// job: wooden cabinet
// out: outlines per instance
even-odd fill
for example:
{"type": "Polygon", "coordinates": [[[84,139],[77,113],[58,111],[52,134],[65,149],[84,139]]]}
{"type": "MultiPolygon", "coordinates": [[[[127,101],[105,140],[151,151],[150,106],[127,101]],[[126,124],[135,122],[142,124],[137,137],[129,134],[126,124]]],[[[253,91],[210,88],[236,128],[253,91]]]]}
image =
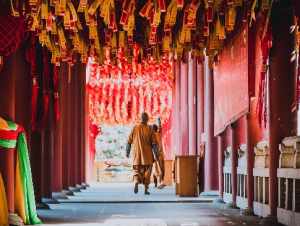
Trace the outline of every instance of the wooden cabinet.
{"type": "Polygon", "coordinates": [[[175,159],[175,175],[176,191],[176,195],[178,195],[184,197],[197,197],[199,194],[198,180],[199,168],[199,156],[176,156],[175,159]]]}

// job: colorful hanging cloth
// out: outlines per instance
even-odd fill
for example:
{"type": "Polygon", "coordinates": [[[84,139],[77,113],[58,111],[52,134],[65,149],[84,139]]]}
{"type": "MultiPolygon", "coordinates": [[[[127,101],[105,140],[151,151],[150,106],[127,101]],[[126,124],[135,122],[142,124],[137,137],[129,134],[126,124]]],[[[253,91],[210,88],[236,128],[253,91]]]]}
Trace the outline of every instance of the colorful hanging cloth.
{"type": "MultiPolygon", "coordinates": [[[[20,126],[15,123],[10,121],[6,121],[8,127],[0,127],[0,148],[11,149],[16,149],[17,153],[16,175],[15,192],[15,205],[16,211],[22,219],[25,224],[41,224],[41,222],[37,215],[35,200],[32,178],[29,156],[26,138],[24,129],[20,126]]],[[[1,179],[0,182],[0,196],[5,194],[1,192],[1,179]]],[[[0,226],[1,224],[1,215],[0,217],[0,226]]],[[[0,210],[4,207],[0,206],[0,210]]],[[[0,199],[1,202],[1,196],[0,199]]]]}

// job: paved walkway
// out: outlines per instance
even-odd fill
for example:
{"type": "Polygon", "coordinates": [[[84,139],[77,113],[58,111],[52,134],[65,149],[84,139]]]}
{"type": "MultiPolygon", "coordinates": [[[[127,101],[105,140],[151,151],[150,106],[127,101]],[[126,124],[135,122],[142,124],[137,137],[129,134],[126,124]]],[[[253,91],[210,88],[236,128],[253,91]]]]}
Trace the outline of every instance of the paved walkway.
{"type": "Polygon", "coordinates": [[[75,192],[73,196],[69,196],[67,200],[62,199],[58,201],[65,203],[76,203],[84,203],[89,202],[87,203],[115,202],[119,203],[134,202],[212,202],[214,199],[214,197],[179,197],[175,195],[175,190],[174,186],[169,186],[162,189],[157,189],[152,186],[151,185],[149,190],[152,195],[144,195],[144,188],[141,184],[139,187],[139,193],[134,195],[133,190],[133,183],[106,183],[102,184],[93,184],[88,188],[79,192],[75,192]]]}
{"type": "Polygon", "coordinates": [[[70,197],[69,202],[64,201],[64,203],[56,204],[50,204],[50,210],[39,210],[38,212],[45,225],[52,225],[69,226],[73,225],[100,226],[240,226],[248,225],[254,226],[258,225],[259,218],[253,217],[241,217],[238,210],[228,209],[220,207],[216,208],[211,202],[207,202],[207,198],[201,201],[201,198],[196,198],[181,200],[181,198],[176,198],[174,194],[174,188],[169,187],[161,191],[157,191],[152,187],[150,196],[144,196],[142,188],[140,194],[136,195],[132,194],[132,187],[127,184],[106,184],[101,186],[96,185],[80,193],[76,193],[74,197],[70,197]]]}

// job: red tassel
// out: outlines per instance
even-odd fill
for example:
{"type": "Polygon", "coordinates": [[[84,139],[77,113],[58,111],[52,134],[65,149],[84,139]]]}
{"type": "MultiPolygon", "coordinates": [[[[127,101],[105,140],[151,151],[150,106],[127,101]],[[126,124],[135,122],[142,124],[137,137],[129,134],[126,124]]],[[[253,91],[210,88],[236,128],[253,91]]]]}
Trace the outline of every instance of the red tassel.
{"type": "Polygon", "coordinates": [[[128,21],[129,15],[129,13],[124,11],[123,11],[121,15],[120,24],[122,25],[126,25],[128,21]]]}
{"type": "Polygon", "coordinates": [[[208,23],[213,22],[213,7],[211,6],[209,6],[206,12],[206,16],[207,22],[210,22],[208,23]]]}
{"type": "Polygon", "coordinates": [[[160,9],[161,12],[166,12],[166,7],[165,0],[158,0],[158,5],[160,9]]]}
{"type": "Polygon", "coordinates": [[[177,7],[179,8],[183,8],[184,4],[184,0],[177,0],[177,7]]]}
{"type": "Polygon", "coordinates": [[[149,14],[153,5],[151,0],[148,0],[144,6],[142,8],[139,13],[139,15],[143,17],[147,17],[149,20],[149,14]]]}

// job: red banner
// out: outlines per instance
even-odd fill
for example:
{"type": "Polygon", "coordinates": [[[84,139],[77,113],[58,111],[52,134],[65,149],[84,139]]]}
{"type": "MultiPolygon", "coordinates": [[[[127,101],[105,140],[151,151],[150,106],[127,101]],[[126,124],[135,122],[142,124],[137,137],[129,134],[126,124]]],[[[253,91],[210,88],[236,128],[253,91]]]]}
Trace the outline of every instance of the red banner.
{"type": "Polygon", "coordinates": [[[249,100],[248,77],[248,30],[246,26],[231,42],[227,44],[220,55],[218,63],[215,64],[214,79],[214,134],[217,135],[223,131],[227,126],[249,111],[249,100]]]}

